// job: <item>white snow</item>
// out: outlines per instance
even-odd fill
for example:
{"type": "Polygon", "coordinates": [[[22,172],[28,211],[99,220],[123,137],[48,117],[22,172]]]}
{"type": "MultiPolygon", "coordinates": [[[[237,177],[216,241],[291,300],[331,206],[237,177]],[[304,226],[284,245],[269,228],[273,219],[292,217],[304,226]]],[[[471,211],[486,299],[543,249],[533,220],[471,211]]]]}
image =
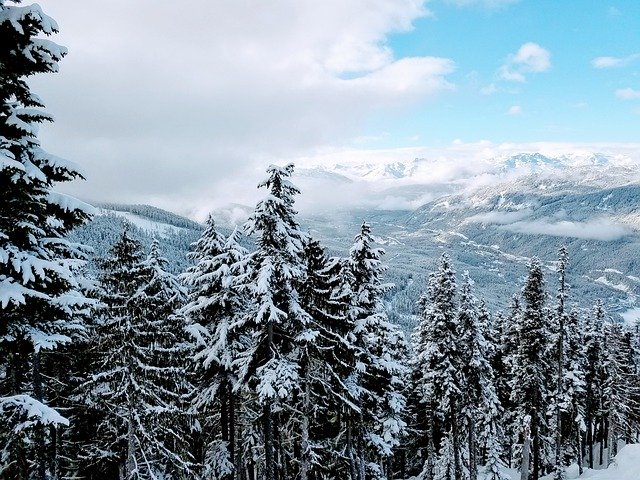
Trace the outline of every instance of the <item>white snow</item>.
{"type": "Polygon", "coordinates": [[[169,233],[178,233],[186,229],[165,223],[158,222],[127,212],[114,210],[100,209],[100,213],[105,214],[112,214],[124,218],[134,225],[151,234],[165,235],[169,233]]]}
{"type": "MultiPolygon", "coordinates": [[[[625,311],[620,313],[620,314],[624,321],[628,325],[635,325],[636,321],[640,320],[640,307],[635,307],[625,311]]],[[[640,472],[638,477],[640,479],[640,472]]],[[[639,467],[640,470],[640,464],[639,467]]]]}

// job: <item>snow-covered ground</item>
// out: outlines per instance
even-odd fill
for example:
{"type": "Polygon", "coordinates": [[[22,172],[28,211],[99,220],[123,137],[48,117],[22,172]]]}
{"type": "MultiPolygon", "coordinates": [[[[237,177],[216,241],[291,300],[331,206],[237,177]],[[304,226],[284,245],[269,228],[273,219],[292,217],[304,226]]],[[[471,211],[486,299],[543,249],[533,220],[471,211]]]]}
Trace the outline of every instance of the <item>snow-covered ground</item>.
{"type": "MultiPolygon", "coordinates": [[[[617,456],[614,463],[606,469],[596,470],[585,469],[582,475],[578,476],[578,469],[576,465],[571,466],[567,472],[567,480],[583,479],[598,480],[640,480],[640,444],[634,444],[622,447],[617,456]]],[[[520,480],[520,473],[514,469],[505,469],[504,472],[510,480],[520,480]]],[[[552,480],[553,475],[542,477],[542,480],[552,480]]]]}
{"type": "MultiPolygon", "coordinates": [[[[628,310],[620,314],[627,325],[633,325],[640,320],[640,307],[636,307],[628,310]]],[[[640,473],[637,478],[640,480],[640,473]]]]}

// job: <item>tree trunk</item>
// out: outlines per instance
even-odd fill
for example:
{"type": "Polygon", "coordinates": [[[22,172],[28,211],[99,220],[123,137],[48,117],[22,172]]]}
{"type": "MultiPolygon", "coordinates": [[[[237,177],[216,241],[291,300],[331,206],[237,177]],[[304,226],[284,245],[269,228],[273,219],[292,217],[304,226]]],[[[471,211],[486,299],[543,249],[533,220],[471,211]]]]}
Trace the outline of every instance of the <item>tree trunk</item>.
{"type": "Polygon", "coordinates": [[[364,444],[363,434],[362,430],[363,426],[363,419],[362,414],[359,414],[359,427],[357,430],[357,454],[358,480],[365,480],[366,476],[365,467],[364,444]]]}
{"type": "MultiPolygon", "coordinates": [[[[46,480],[46,470],[47,458],[45,442],[45,429],[42,423],[35,424],[36,458],[36,478],[39,480],[46,480]]],[[[40,350],[36,350],[33,354],[33,364],[32,368],[33,372],[33,386],[34,398],[40,402],[44,403],[43,389],[41,371],[41,354],[40,350]]]]}
{"type": "Polygon", "coordinates": [[[308,379],[304,379],[304,390],[302,423],[301,428],[301,445],[300,474],[300,480],[308,480],[309,464],[309,418],[310,396],[310,388],[308,379]]]}
{"type": "Polygon", "coordinates": [[[463,479],[462,473],[461,455],[461,449],[460,440],[459,436],[458,429],[457,419],[454,412],[454,408],[452,408],[451,415],[452,424],[451,429],[452,443],[454,459],[454,474],[456,479],[463,479]]]}
{"type": "MultiPolygon", "coordinates": [[[[265,463],[264,480],[276,480],[275,475],[274,443],[272,409],[272,403],[270,399],[266,399],[263,409],[264,434],[265,450],[265,463]]],[[[267,360],[271,360],[273,353],[273,323],[269,322],[267,325],[267,360]]]]}
{"type": "Polygon", "coordinates": [[[229,414],[229,442],[230,460],[234,467],[234,470],[231,476],[232,480],[236,479],[239,468],[236,457],[236,421],[235,417],[236,413],[235,406],[235,396],[231,384],[228,382],[229,414]]]}
{"type": "Polygon", "coordinates": [[[533,415],[531,421],[531,434],[533,442],[533,463],[532,480],[539,480],[540,472],[540,455],[541,451],[538,413],[537,409],[533,409],[533,415]]]}
{"type": "Polygon", "coordinates": [[[617,438],[615,421],[612,415],[609,416],[608,428],[609,432],[608,451],[607,467],[613,463],[614,459],[617,454],[617,438]]]}
{"type": "Polygon", "coordinates": [[[588,453],[589,457],[589,468],[593,469],[593,420],[590,413],[587,419],[587,446],[589,449],[588,453]]]}
{"type": "Polygon", "coordinates": [[[579,472],[581,476],[583,472],[584,452],[582,438],[582,433],[580,429],[580,426],[576,424],[577,438],[576,436],[577,446],[577,453],[578,459],[577,457],[579,472]]]}
{"type": "Polygon", "coordinates": [[[563,391],[563,373],[564,351],[564,314],[560,310],[559,317],[559,333],[557,359],[556,358],[557,366],[556,404],[555,413],[556,418],[555,433],[555,467],[554,480],[564,480],[564,471],[562,445],[562,413],[560,403],[563,391]]]}
{"type": "Polygon", "coordinates": [[[127,442],[127,456],[125,474],[127,480],[132,479],[136,464],[135,455],[134,423],[134,407],[132,399],[129,396],[128,405],[128,419],[127,442]]]}
{"type": "Polygon", "coordinates": [[[468,438],[469,460],[469,480],[477,480],[478,474],[477,462],[476,455],[476,451],[475,430],[474,423],[470,414],[468,420],[468,438]]]}
{"type": "Polygon", "coordinates": [[[531,442],[530,427],[531,417],[525,417],[523,432],[523,447],[522,456],[521,475],[520,480],[529,480],[529,471],[531,442]]]}
{"type": "Polygon", "coordinates": [[[353,416],[349,415],[347,421],[347,444],[346,446],[349,463],[349,468],[351,480],[357,480],[357,472],[355,459],[353,446],[352,425],[352,417],[353,416]]]}

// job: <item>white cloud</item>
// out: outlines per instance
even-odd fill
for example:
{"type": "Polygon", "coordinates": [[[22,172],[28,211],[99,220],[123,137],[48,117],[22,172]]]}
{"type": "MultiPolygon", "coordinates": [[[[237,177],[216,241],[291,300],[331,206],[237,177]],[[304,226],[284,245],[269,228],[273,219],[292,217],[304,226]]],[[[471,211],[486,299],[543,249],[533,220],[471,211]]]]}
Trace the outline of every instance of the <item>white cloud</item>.
{"type": "Polygon", "coordinates": [[[503,79],[509,81],[522,82],[526,81],[526,73],[538,73],[548,71],[551,67],[551,56],[550,52],[536,43],[532,42],[527,42],[521,46],[515,54],[509,55],[506,62],[502,65],[498,71],[498,76],[503,79]]]}
{"type": "Polygon", "coordinates": [[[520,105],[513,105],[508,109],[507,114],[513,116],[522,114],[522,109],[520,105]]]}
{"type": "Polygon", "coordinates": [[[553,222],[546,220],[524,221],[518,222],[501,227],[513,232],[535,235],[546,235],[605,241],[611,241],[616,240],[632,233],[629,228],[617,224],[606,218],[597,218],[585,222],[563,221],[553,222]]]}
{"type": "Polygon", "coordinates": [[[492,9],[496,9],[504,7],[511,4],[517,3],[521,0],[447,0],[447,3],[455,5],[459,7],[477,6],[492,9]]]}
{"type": "Polygon", "coordinates": [[[640,59],[640,53],[636,53],[625,57],[619,57],[605,56],[594,58],[591,62],[592,66],[597,69],[616,68],[627,66],[636,61],[640,59]]]}
{"type": "Polygon", "coordinates": [[[623,89],[618,89],[615,93],[617,98],[624,100],[633,100],[640,99],[640,90],[635,90],[631,88],[627,88],[623,89]]]}
{"type": "Polygon", "coordinates": [[[396,58],[387,41],[392,33],[411,31],[414,20],[429,15],[424,0],[301,0],[229,2],[194,0],[177,9],[174,3],[149,0],[113,0],[101,5],[98,17],[94,3],[73,0],[39,0],[44,10],[58,21],[62,32],[53,39],[69,48],[69,55],[61,63],[61,74],[35,79],[33,85],[57,119],[55,125],[42,127],[43,145],[51,152],[82,164],[89,179],[71,187],[70,192],[83,197],[127,201],[161,201],[165,204],[194,203],[232,192],[226,185],[231,177],[259,178],[267,164],[309,154],[324,146],[344,144],[364,131],[368,117],[399,106],[414,106],[429,96],[454,88],[446,79],[455,67],[450,59],[430,57],[396,58]]]}
{"type": "Polygon", "coordinates": [[[468,218],[466,221],[470,223],[492,224],[501,225],[506,225],[523,220],[525,218],[531,216],[533,210],[527,209],[516,211],[495,211],[478,214],[468,218]]]}
{"type": "Polygon", "coordinates": [[[480,89],[480,93],[483,95],[488,96],[492,95],[498,91],[497,86],[493,83],[490,84],[485,86],[480,89]]]}

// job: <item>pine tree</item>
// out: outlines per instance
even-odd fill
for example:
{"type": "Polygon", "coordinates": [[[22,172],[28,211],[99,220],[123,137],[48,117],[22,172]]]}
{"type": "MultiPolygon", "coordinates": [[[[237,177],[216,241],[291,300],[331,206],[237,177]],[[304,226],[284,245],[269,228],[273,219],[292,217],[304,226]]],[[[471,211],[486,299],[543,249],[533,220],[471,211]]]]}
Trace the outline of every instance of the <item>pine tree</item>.
{"type": "MultiPolygon", "coordinates": [[[[531,452],[532,468],[530,480],[538,480],[542,472],[542,456],[545,431],[547,424],[546,417],[546,406],[548,378],[548,365],[544,355],[546,341],[549,337],[546,326],[544,279],[540,262],[534,258],[530,263],[528,276],[523,291],[524,307],[521,315],[517,317],[519,323],[517,328],[518,334],[518,345],[513,361],[511,378],[512,400],[516,408],[516,418],[520,426],[524,425],[526,417],[530,420],[531,452]]],[[[530,466],[523,463],[522,470],[527,472],[530,466]]],[[[528,452],[524,453],[522,457],[528,457],[528,452]]]]}
{"type": "Polygon", "coordinates": [[[565,327],[566,322],[565,305],[567,294],[566,272],[568,265],[568,253],[566,247],[562,246],[559,253],[558,271],[559,279],[559,284],[557,297],[556,318],[557,329],[556,336],[556,353],[555,351],[556,373],[555,410],[555,449],[554,480],[564,480],[565,476],[565,467],[564,463],[562,429],[563,411],[567,412],[567,400],[565,394],[564,386],[565,346],[565,338],[566,334],[565,327]]]}
{"type": "Polygon", "coordinates": [[[566,342],[565,347],[565,360],[562,391],[564,395],[561,404],[565,418],[562,422],[565,426],[563,434],[568,447],[565,454],[565,465],[574,462],[578,463],[579,472],[582,474],[584,460],[583,455],[584,446],[583,440],[586,429],[585,416],[585,389],[586,385],[585,378],[585,361],[583,348],[584,342],[584,335],[581,329],[581,324],[577,310],[573,308],[566,320],[565,327],[566,342]]]}
{"type": "Polygon", "coordinates": [[[303,256],[305,267],[305,277],[299,288],[300,302],[305,311],[309,313],[310,320],[300,337],[302,393],[299,409],[302,413],[300,425],[300,479],[317,478],[322,473],[335,477],[345,477],[349,475],[348,464],[341,448],[340,439],[345,433],[345,426],[341,420],[343,412],[353,406],[354,399],[347,385],[347,380],[353,371],[354,348],[349,335],[352,329],[348,314],[350,295],[345,289],[345,279],[340,279],[344,263],[337,259],[329,259],[319,242],[308,237],[304,247],[303,256]]]}
{"type": "Polygon", "coordinates": [[[504,416],[502,424],[504,428],[506,450],[506,462],[511,468],[514,455],[514,446],[518,441],[522,426],[521,419],[516,416],[516,406],[511,397],[512,374],[516,360],[519,341],[518,327],[522,313],[520,296],[516,294],[512,296],[508,314],[496,316],[495,331],[497,345],[496,352],[493,362],[496,379],[495,384],[499,401],[504,410],[504,416]]]}
{"type": "Polygon", "coordinates": [[[283,441],[290,434],[292,416],[296,415],[289,407],[294,403],[292,399],[300,394],[300,352],[298,348],[298,338],[306,329],[311,317],[300,305],[297,287],[303,279],[305,271],[301,258],[305,237],[301,231],[295,218],[294,197],[300,192],[289,180],[294,168],[292,164],[282,167],[272,165],[267,170],[268,178],[258,186],[268,189],[268,195],[258,203],[246,226],[247,233],[256,237],[256,251],[251,254],[245,286],[247,293],[254,301],[244,321],[244,327],[251,335],[251,344],[244,355],[240,367],[240,379],[247,384],[256,397],[261,410],[262,433],[264,450],[263,474],[264,480],[274,480],[285,474],[283,470],[291,468],[290,459],[292,455],[283,441]]]}
{"type": "Polygon", "coordinates": [[[604,400],[603,407],[608,425],[609,439],[608,437],[609,455],[608,463],[612,462],[617,453],[618,441],[623,440],[628,443],[637,436],[640,429],[640,378],[633,359],[632,335],[620,323],[610,323],[605,326],[605,358],[604,362],[605,380],[603,390],[604,400]]]}
{"type": "Polygon", "coordinates": [[[82,177],[77,166],[44,152],[37,138],[39,124],[53,120],[44,110],[43,101],[30,90],[27,79],[37,74],[58,72],[58,62],[66,53],[66,49],[40,36],[48,36],[58,31],[57,23],[42,12],[38,5],[18,6],[17,1],[0,0],[0,185],[0,308],[2,312],[0,329],[0,476],[8,478],[44,478],[55,473],[55,442],[59,427],[69,424],[51,405],[51,400],[58,397],[55,366],[49,361],[49,353],[72,340],[83,327],[82,316],[88,304],[74,271],[83,255],[80,246],[69,243],[64,237],[70,230],[88,219],[92,209],[81,202],[53,191],[54,184],[82,177]]]}
{"type": "Polygon", "coordinates": [[[354,327],[353,340],[356,351],[356,369],[352,382],[360,392],[357,398],[359,413],[357,420],[353,422],[356,447],[356,473],[358,480],[364,480],[365,476],[371,475],[375,478],[385,478],[384,467],[393,455],[393,449],[398,446],[406,426],[403,416],[406,400],[402,392],[406,370],[403,363],[407,348],[403,334],[397,327],[389,322],[382,303],[382,295],[393,286],[382,283],[382,276],[385,269],[381,263],[382,249],[374,247],[369,224],[364,222],[350,250],[349,265],[351,271],[353,299],[351,307],[351,314],[354,327]]]}
{"type": "Polygon", "coordinates": [[[461,354],[461,369],[463,377],[464,395],[461,400],[462,413],[466,421],[468,468],[468,479],[474,480],[478,478],[478,461],[477,456],[479,440],[488,453],[487,469],[483,474],[484,479],[500,480],[504,478],[500,470],[501,440],[502,435],[500,421],[503,412],[494,385],[494,374],[489,358],[491,348],[484,334],[489,327],[488,312],[478,304],[471,291],[471,280],[465,271],[460,291],[457,321],[459,350],[461,354]]]}
{"type": "Polygon", "coordinates": [[[204,475],[222,479],[232,478],[238,469],[238,455],[236,441],[236,409],[238,401],[238,391],[241,387],[238,380],[237,363],[247,343],[246,335],[241,331],[242,319],[247,302],[239,286],[239,279],[243,273],[243,261],[247,253],[238,243],[240,233],[236,230],[226,239],[217,231],[213,217],[209,216],[205,229],[200,239],[193,244],[189,258],[196,263],[183,276],[184,283],[190,288],[189,301],[181,310],[189,319],[189,329],[195,341],[197,372],[195,406],[199,413],[201,437],[204,448],[199,460],[204,466],[204,475]]]}
{"type": "Polygon", "coordinates": [[[413,366],[419,373],[418,385],[429,430],[425,464],[421,477],[430,480],[434,478],[462,478],[462,454],[458,429],[461,424],[461,399],[464,386],[461,369],[461,361],[458,350],[457,337],[458,333],[455,273],[452,268],[447,254],[442,256],[438,271],[430,276],[427,293],[420,299],[421,315],[414,337],[414,350],[416,354],[413,366]],[[437,462],[432,461],[436,453],[435,448],[439,452],[437,462]],[[434,473],[433,466],[437,463],[438,467],[434,473]]]}
{"type": "Polygon", "coordinates": [[[172,315],[184,300],[184,292],[176,278],[164,270],[165,261],[159,254],[156,244],[148,258],[144,260],[140,244],[125,231],[120,240],[112,247],[112,255],[102,262],[101,282],[103,290],[102,301],[105,307],[96,331],[98,338],[91,377],[80,387],[87,407],[99,419],[95,436],[86,449],[86,464],[100,476],[133,479],[156,478],[163,475],[189,475],[190,464],[186,457],[186,451],[182,401],[188,387],[184,380],[186,376],[181,356],[184,351],[184,340],[180,338],[180,318],[172,315]]]}
{"type": "MultiPolygon", "coordinates": [[[[604,400],[603,391],[605,370],[604,369],[604,344],[604,325],[606,316],[602,302],[598,301],[594,307],[591,315],[586,318],[582,328],[584,335],[582,354],[584,361],[585,396],[586,443],[588,447],[588,462],[589,468],[594,468],[594,448],[599,439],[600,447],[604,446],[604,437],[597,435],[598,426],[604,426],[604,419],[602,414],[604,410],[603,404],[604,400]]],[[[602,450],[600,450],[599,465],[603,465],[602,450]]],[[[605,429],[599,428],[601,433],[605,429]]]]}

